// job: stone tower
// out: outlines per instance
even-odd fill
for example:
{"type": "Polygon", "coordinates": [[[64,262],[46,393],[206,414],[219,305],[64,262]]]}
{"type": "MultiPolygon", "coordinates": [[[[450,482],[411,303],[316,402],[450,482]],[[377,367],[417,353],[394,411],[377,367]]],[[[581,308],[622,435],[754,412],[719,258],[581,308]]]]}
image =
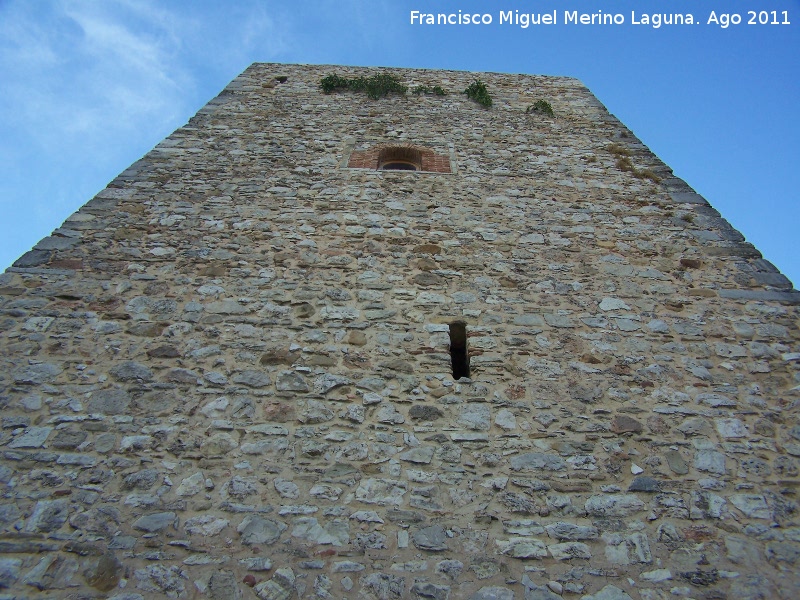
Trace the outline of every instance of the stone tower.
{"type": "Polygon", "coordinates": [[[798,291],[707,203],[644,146],[576,80],[561,77],[254,64],[188,122],[128,169],[0,277],[0,432],[0,598],[423,599],[539,599],[796,598],[800,579],[798,372],[798,291]],[[374,99],[356,90],[323,94],[319,82],[333,72],[343,78],[395,75],[410,91],[374,99]],[[461,93],[478,78],[494,100],[487,109],[461,93]]]}

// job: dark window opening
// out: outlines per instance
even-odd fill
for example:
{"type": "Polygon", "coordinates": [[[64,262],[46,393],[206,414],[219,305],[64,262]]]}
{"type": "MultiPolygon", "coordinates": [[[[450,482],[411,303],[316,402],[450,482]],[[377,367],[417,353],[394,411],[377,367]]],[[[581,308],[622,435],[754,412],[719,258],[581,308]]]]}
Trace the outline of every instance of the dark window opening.
{"type": "Polygon", "coordinates": [[[411,163],[407,162],[396,161],[393,161],[382,164],[380,168],[383,170],[409,170],[414,171],[419,170],[417,166],[411,163]]]}
{"type": "Polygon", "coordinates": [[[470,377],[469,357],[467,350],[467,339],[466,324],[462,322],[449,323],[450,349],[453,377],[456,381],[463,377],[470,377]]]}
{"type": "Polygon", "coordinates": [[[422,158],[420,151],[414,147],[404,146],[393,146],[380,149],[378,156],[378,166],[379,170],[409,170],[416,171],[421,170],[422,158]]]}

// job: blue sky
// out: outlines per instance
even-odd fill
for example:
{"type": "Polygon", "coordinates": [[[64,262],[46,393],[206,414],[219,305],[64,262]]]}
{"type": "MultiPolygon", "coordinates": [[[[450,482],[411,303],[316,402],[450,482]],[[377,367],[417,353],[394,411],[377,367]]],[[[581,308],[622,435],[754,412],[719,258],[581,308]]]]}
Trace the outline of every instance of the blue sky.
{"type": "Polygon", "coordinates": [[[574,76],[582,80],[637,136],[700,193],[795,283],[800,286],[800,257],[797,240],[800,210],[800,0],[463,0],[268,1],[0,0],[0,239],[0,270],[4,269],[142,155],[189,118],[248,65],[254,61],[433,68],[574,76]],[[524,28],[499,24],[499,11],[557,12],[561,22],[565,11],[621,13],[627,23],[616,26],[562,24],[524,28]],[[495,23],[482,26],[411,26],[410,11],[490,13],[495,23]],[[656,27],[631,24],[632,13],[690,12],[700,24],[656,27]],[[748,11],[776,11],[780,22],[788,12],[789,25],[747,25],[748,11]],[[741,14],[743,23],[725,28],[706,22],[711,12],[741,14]]]}

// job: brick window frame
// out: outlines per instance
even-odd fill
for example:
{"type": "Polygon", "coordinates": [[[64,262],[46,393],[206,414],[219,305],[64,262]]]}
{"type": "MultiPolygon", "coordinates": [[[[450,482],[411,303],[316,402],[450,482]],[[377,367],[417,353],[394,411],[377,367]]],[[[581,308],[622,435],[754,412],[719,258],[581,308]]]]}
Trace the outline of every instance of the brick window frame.
{"type": "MultiPolygon", "coordinates": [[[[452,173],[450,157],[446,155],[438,154],[433,150],[422,146],[412,145],[380,144],[362,151],[353,150],[350,155],[346,167],[356,169],[381,170],[382,165],[389,162],[406,162],[417,166],[417,172],[440,173],[452,173]]],[[[404,172],[414,172],[410,170],[404,172]]]]}

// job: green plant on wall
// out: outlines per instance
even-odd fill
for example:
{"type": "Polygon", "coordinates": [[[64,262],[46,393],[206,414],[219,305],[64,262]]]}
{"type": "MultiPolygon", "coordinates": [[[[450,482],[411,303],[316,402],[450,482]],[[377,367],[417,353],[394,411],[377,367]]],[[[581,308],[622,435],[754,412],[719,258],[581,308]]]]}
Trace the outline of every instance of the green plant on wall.
{"type": "Polygon", "coordinates": [[[486,84],[477,79],[464,90],[464,92],[468,98],[487,108],[491,107],[492,103],[492,99],[488,91],[486,84]]]}
{"type": "Polygon", "coordinates": [[[612,143],[607,146],[607,150],[616,158],[616,166],[620,171],[627,172],[640,179],[648,179],[655,183],[659,183],[661,179],[654,172],[649,169],[637,169],[633,164],[631,160],[631,151],[627,148],[617,143],[612,143]]]}
{"type": "Polygon", "coordinates": [[[388,74],[379,74],[368,77],[347,78],[341,77],[335,74],[331,74],[323,78],[320,82],[321,87],[324,93],[328,94],[335,91],[346,90],[365,92],[371,99],[378,99],[387,96],[391,93],[395,93],[403,95],[407,92],[407,86],[403,85],[396,75],[388,74]]]}
{"type": "Polygon", "coordinates": [[[536,101],[533,105],[528,106],[526,110],[526,114],[535,113],[544,114],[551,117],[554,117],[554,112],[552,107],[550,103],[542,99],[536,101]]]}
{"type": "Polygon", "coordinates": [[[321,87],[324,93],[328,94],[335,91],[348,88],[348,80],[335,74],[331,74],[321,79],[321,87]]]}
{"type": "Polygon", "coordinates": [[[447,91],[439,85],[431,86],[424,85],[420,85],[415,87],[411,92],[415,95],[431,95],[443,96],[447,94],[447,91]]]}

